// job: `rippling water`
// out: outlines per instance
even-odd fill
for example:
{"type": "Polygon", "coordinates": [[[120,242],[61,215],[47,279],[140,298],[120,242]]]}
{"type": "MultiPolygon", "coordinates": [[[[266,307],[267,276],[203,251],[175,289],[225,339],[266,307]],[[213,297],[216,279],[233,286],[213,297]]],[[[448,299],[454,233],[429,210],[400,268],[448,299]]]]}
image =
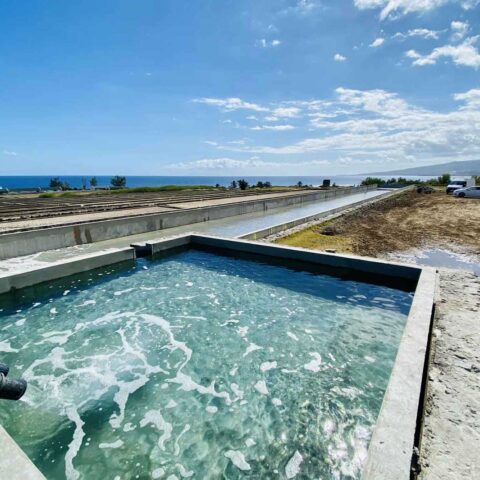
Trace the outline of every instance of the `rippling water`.
{"type": "Polygon", "coordinates": [[[88,282],[75,277],[34,290],[38,301],[0,311],[0,360],[12,364],[12,375],[23,374],[30,384],[23,401],[2,403],[0,421],[49,479],[137,479],[194,477],[199,479],[240,478],[360,478],[371,432],[379,410],[412,298],[406,292],[191,250],[157,261],[139,260],[133,268],[90,272],[88,282]]]}

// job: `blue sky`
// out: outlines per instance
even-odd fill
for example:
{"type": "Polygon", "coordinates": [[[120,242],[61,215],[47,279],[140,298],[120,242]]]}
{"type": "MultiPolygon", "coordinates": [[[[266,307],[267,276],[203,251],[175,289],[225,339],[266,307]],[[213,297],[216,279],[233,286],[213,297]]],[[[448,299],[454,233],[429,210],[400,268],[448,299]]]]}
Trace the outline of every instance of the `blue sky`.
{"type": "Polygon", "coordinates": [[[480,159],[480,0],[102,0],[58,1],[42,0],[2,0],[0,7],[0,175],[98,174],[157,175],[314,175],[376,171],[457,160],[480,159]]]}

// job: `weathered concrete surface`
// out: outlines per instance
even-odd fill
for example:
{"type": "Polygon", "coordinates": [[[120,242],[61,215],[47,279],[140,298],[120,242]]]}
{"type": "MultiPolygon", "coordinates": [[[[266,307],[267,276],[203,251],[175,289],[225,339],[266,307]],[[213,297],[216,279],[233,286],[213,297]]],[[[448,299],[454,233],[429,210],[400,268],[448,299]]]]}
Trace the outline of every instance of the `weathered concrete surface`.
{"type": "Polygon", "coordinates": [[[109,251],[90,254],[67,259],[63,259],[50,263],[42,265],[37,265],[27,270],[14,273],[11,272],[0,274],[0,294],[7,292],[13,289],[18,289],[44,282],[60,278],[112,264],[135,259],[135,251],[130,246],[122,249],[112,249],[109,251]]]}
{"type": "Polygon", "coordinates": [[[5,480],[47,480],[35,466],[27,456],[0,425],[0,449],[1,453],[0,458],[0,479],[5,480]]]}
{"type": "Polygon", "coordinates": [[[436,273],[434,269],[426,267],[422,271],[417,286],[388,386],[383,400],[382,405],[369,446],[367,462],[362,476],[362,480],[408,480],[410,476],[411,466],[417,428],[417,416],[421,400],[421,392],[425,365],[427,361],[426,355],[436,287],[436,273]]]}
{"type": "Polygon", "coordinates": [[[48,218],[44,218],[24,220],[20,220],[0,223],[0,234],[20,230],[31,230],[31,229],[57,226],[73,224],[78,224],[80,219],[85,222],[90,222],[94,221],[121,218],[128,216],[144,215],[160,213],[174,210],[175,209],[164,207],[149,207],[141,209],[127,209],[111,211],[70,215],[48,218]]]}
{"type": "Polygon", "coordinates": [[[425,418],[420,450],[422,470],[419,479],[424,480],[467,480],[480,479],[480,278],[469,272],[447,269],[440,269],[440,290],[433,330],[433,337],[431,361],[427,391],[425,418]]]}

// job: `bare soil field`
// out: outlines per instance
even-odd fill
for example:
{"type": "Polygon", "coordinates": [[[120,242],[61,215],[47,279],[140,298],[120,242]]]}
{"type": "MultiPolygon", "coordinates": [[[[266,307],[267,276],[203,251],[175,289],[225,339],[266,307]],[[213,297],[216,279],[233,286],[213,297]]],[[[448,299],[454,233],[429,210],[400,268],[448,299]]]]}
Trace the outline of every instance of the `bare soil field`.
{"type": "Polygon", "coordinates": [[[472,253],[480,254],[480,200],[455,198],[439,191],[432,194],[417,194],[414,190],[403,194],[360,207],[333,220],[311,226],[276,240],[280,244],[321,250],[334,249],[340,253],[344,252],[368,256],[374,256],[428,246],[444,246],[461,245],[463,249],[472,253]]]}

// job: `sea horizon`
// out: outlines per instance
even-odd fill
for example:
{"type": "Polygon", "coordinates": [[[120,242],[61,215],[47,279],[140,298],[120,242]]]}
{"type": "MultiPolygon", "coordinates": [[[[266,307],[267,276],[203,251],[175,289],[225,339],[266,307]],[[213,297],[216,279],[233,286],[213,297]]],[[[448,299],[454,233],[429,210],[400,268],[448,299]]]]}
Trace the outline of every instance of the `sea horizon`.
{"type": "MultiPolygon", "coordinates": [[[[150,176],[126,175],[126,187],[140,187],[174,185],[184,185],[229,186],[232,182],[243,178],[251,184],[268,181],[275,186],[292,186],[301,182],[305,185],[321,185],[327,179],[338,185],[358,185],[366,178],[370,176],[387,179],[395,175],[382,175],[358,174],[352,175],[284,176],[260,175],[250,176],[234,175],[224,176],[150,176]]],[[[99,187],[109,187],[111,178],[115,175],[14,175],[0,176],[0,187],[11,190],[49,189],[50,178],[58,177],[62,182],[66,182],[73,188],[82,188],[82,179],[87,179],[87,189],[90,185],[89,181],[92,177],[96,177],[99,187]]],[[[405,178],[424,179],[434,178],[432,176],[404,176],[405,178]]]]}

